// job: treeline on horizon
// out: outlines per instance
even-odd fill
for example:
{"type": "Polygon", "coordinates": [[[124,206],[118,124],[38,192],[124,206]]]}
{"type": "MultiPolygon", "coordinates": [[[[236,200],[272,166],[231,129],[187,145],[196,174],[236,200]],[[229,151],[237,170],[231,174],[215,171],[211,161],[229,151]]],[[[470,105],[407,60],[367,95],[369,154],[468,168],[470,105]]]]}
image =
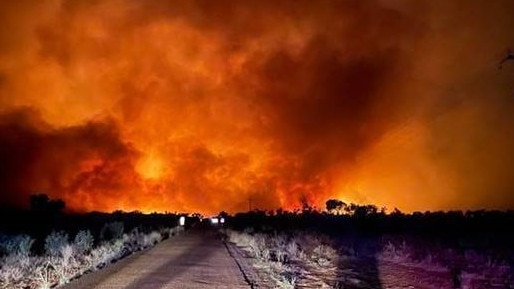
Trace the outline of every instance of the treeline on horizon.
{"type": "Polygon", "coordinates": [[[292,237],[302,235],[325,236],[340,248],[377,252],[382,248],[389,246],[420,260],[429,255],[447,261],[444,256],[452,256],[461,261],[474,254],[488,256],[490,264],[514,264],[514,254],[512,244],[514,244],[514,210],[491,210],[445,211],[404,213],[396,209],[389,213],[372,205],[346,204],[339,200],[327,200],[325,211],[306,205],[300,210],[290,211],[279,210],[271,211],[258,210],[232,215],[220,213],[226,220],[226,224],[230,229],[253,235],[277,236],[284,235],[292,237]]]}
{"type": "Polygon", "coordinates": [[[484,247],[510,247],[514,242],[514,210],[502,210],[434,211],[404,213],[397,209],[389,213],[373,205],[346,204],[339,200],[331,199],[326,202],[326,210],[321,210],[305,205],[301,210],[287,211],[281,209],[273,211],[255,210],[243,213],[238,213],[232,216],[225,213],[219,213],[227,219],[227,225],[236,230],[244,230],[249,228],[253,230],[286,232],[302,230],[313,231],[332,236],[364,235],[378,237],[390,235],[400,235],[426,239],[435,239],[447,242],[465,242],[470,239],[476,244],[482,242],[484,247]]]}
{"type": "Polygon", "coordinates": [[[0,207],[0,236],[28,235],[36,240],[34,247],[36,252],[42,251],[44,240],[51,232],[64,232],[73,237],[78,231],[87,230],[93,234],[95,242],[105,239],[106,229],[112,229],[112,227],[120,227],[121,233],[125,232],[129,232],[135,229],[142,233],[147,233],[162,228],[178,226],[178,220],[180,216],[178,213],[158,213],[144,214],[138,211],[126,212],[119,210],[111,213],[99,212],[75,213],[65,211],[65,202],[59,199],[54,200],[49,198],[46,194],[39,194],[30,196],[30,205],[29,209],[21,209],[10,207],[0,207]]]}
{"type": "MultiPolygon", "coordinates": [[[[287,231],[295,229],[312,229],[328,234],[339,234],[347,232],[360,232],[368,234],[398,234],[405,233],[421,235],[488,235],[492,234],[506,236],[514,241],[514,210],[504,210],[433,211],[405,213],[395,209],[391,212],[373,205],[347,204],[341,200],[328,199],[324,210],[317,208],[305,203],[302,208],[291,211],[281,209],[273,210],[266,210],[256,209],[231,215],[223,211],[218,214],[225,217],[229,225],[236,229],[243,229],[249,227],[287,231]]],[[[72,233],[85,228],[97,232],[106,222],[123,222],[127,230],[139,227],[152,229],[176,223],[181,214],[177,213],[154,213],[146,214],[138,211],[126,212],[118,210],[111,213],[101,212],[74,213],[65,211],[65,202],[59,199],[53,200],[44,194],[30,196],[30,206],[28,210],[23,210],[10,207],[0,207],[0,233],[9,234],[28,234],[37,237],[45,236],[52,231],[61,230],[72,233]]],[[[194,213],[189,215],[190,219],[197,221],[202,218],[201,214],[194,213]]]]}

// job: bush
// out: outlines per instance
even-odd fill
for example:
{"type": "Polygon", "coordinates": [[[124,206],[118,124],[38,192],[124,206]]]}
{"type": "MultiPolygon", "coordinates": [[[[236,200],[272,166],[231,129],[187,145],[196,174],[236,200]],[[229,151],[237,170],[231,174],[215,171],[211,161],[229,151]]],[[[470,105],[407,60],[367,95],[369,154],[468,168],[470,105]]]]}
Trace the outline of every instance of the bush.
{"type": "Polygon", "coordinates": [[[3,288],[10,288],[10,286],[14,287],[14,283],[23,278],[24,272],[25,267],[21,265],[19,261],[12,257],[8,257],[10,258],[5,258],[0,261],[1,270],[0,271],[0,286],[3,288]]]}
{"type": "Polygon", "coordinates": [[[124,231],[124,226],[123,222],[111,222],[104,224],[100,232],[100,239],[107,241],[116,240],[122,238],[124,231]]]}
{"type": "Polygon", "coordinates": [[[293,239],[287,244],[286,248],[286,252],[291,259],[299,259],[301,255],[301,251],[297,242],[295,239],[293,239]]]}
{"type": "Polygon", "coordinates": [[[267,262],[270,258],[270,251],[267,245],[266,238],[267,237],[263,234],[256,234],[249,240],[251,240],[248,245],[251,249],[253,255],[267,262]]]}
{"type": "MultiPolygon", "coordinates": [[[[45,256],[30,256],[30,250],[34,240],[25,235],[11,237],[11,236],[0,235],[0,249],[6,254],[0,258],[0,288],[46,289],[67,283],[72,279],[92,270],[96,270],[124,257],[137,250],[155,245],[162,240],[162,235],[157,231],[142,233],[136,229],[129,235],[123,235],[119,238],[112,239],[108,242],[102,242],[93,248],[94,238],[89,230],[78,231],[72,243],[69,242],[68,235],[62,231],[54,231],[44,239],[45,256]]],[[[103,236],[116,237],[123,231],[123,222],[104,224],[103,236]]]]}
{"type": "Polygon", "coordinates": [[[68,245],[68,234],[62,231],[58,232],[53,231],[53,232],[46,237],[44,246],[46,254],[52,257],[59,257],[62,253],[63,248],[68,245]]]}
{"type": "Polygon", "coordinates": [[[91,251],[93,245],[94,239],[92,235],[89,230],[80,230],[76,235],[74,241],[74,246],[77,254],[85,254],[91,251]]]}
{"type": "Polygon", "coordinates": [[[330,265],[330,261],[333,260],[337,259],[338,255],[338,252],[334,249],[328,245],[320,244],[313,249],[312,259],[317,263],[322,266],[326,266],[330,265]]]}
{"type": "Polygon", "coordinates": [[[149,235],[148,238],[148,240],[149,244],[147,245],[152,245],[152,246],[157,244],[158,243],[163,239],[161,234],[160,233],[156,231],[152,231],[149,235]]]}
{"type": "Polygon", "coordinates": [[[17,235],[10,238],[6,238],[0,245],[3,252],[7,255],[26,256],[30,256],[30,250],[34,242],[34,239],[27,235],[17,235]]]}

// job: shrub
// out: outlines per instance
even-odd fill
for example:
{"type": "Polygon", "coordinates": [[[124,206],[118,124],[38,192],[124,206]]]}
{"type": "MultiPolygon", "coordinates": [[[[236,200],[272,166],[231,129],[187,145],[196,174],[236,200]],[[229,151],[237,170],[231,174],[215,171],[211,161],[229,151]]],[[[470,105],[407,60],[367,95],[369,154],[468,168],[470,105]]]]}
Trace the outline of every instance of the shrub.
{"type": "Polygon", "coordinates": [[[72,245],[68,244],[62,246],[60,252],[60,257],[56,258],[57,257],[49,257],[47,260],[47,264],[49,264],[52,271],[51,273],[56,275],[58,279],[58,284],[62,285],[68,282],[77,272],[76,268],[78,264],[74,256],[74,250],[72,245]]]}
{"type": "Polygon", "coordinates": [[[6,255],[29,256],[30,254],[30,250],[34,242],[34,239],[27,235],[17,235],[10,238],[6,238],[6,240],[0,244],[2,250],[6,255]]]}
{"type": "Polygon", "coordinates": [[[320,244],[314,248],[313,253],[316,257],[321,257],[330,260],[337,258],[338,254],[336,250],[329,246],[328,245],[320,244]]]}
{"type": "MultiPolygon", "coordinates": [[[[145,234],[136,229],[129,235],[124,235],[120,238],[113,239],[108,242],[102,242],[97,246],[93,248],[93,237],[89,231],[85,230],[77,233],[72,243],[69,242],[67,233],[54,231],[45,238],[44,248],[46,252],[45,256],[29,256],[30,250],[33,240],[27,236],[18,236],[12,237],[0,236],[0,247],[4,252],[9,254],[0,258],[0,288],[8,288],[47,289],[67,283],[73,278],[81,275],[90,270],[96,270],[114,261],[122,258],[134,251],[140,245],[148,247],[154,245],[162,240],[162,234],[156,231],[145,234]]],[[[115,236],[123,227],[122,223],[110,223],[105,226],[104,234],[111,234],[115,236]]]]}
{"type": "Polygon", "coordinates": [[[19,261],[12,257],[1,259],[0,264],[1,269],[0,272],[0,283],[3,288],[12,288],[13,284],[17,281],[23,278],[24,274],[24,267],[20,265],[19,261]]]}
{"type": "Polygon", "coordinates": [[[320,244],[313,249],[313,253],[312,258],[318,265],[322,266],[326,266],[330,265],[330,260],[335,260],[338,256],[337,251],[328,245],[320,244]]]}
{"type": "Polygon", "coordinates": [[[93,245],[94,239],[90,231],[88,230],[80,230],[76,235],[73,243],[77,254],[85,254],[91,251],[93,245]]]}
{"type": "Polygon", "coordinates": [[[411,251],[408,247],[405,241],[404,241],[399,245],[392,243],[394,242],[389,242],[382,247],[382,249],[379,254],[379,257],[385,260],[394,261],[400,261],[405,262],[410,259],[411,256],[410,251],[411,251]]]}
{"type": "Polygon", "coordinates": [[[160,227],[159,230],[160,235],[162,236],[162,240],[165,240],[169,238],[170,236],[170,229],[162,227],[160,227]]]}
{"type": "Polygon", "coordinates": [[[40,266],[36,266],[35,270],[36,280],[36,285],[38,289],[50,289],[53,284],[53,280],[52,282],[53,276],[51,266],[48,261],[47,263],[40,264],[40,266]]]}
{"type": "Polygon", "coordinates": [[[248,245],[251,249],[253,254],[257,257],[262,259],[266,261],[269,260],[270,256],[270,252],[266,244],[266,236],[262,234],[256,234],[249,240],[251,240],[248,245]]]}
{"type": "Polygon", "coordinates": [[[61,251],[62,263],[64,267],[68,267],[74,258],[74,248],[70,245],[68,244],[61,247],[61,251]]]}
{"type": "Polygon", "coordinates": [[[296,259],[300,258],[300,249],[298,244],[296,240],[294,239],[292,239],[287,245],[286,247],[286,251],[290,259],[296,259]]]}
{"type": "Polygon", "coordinates": [[[149,245],[154,245],[158,243],[162,240],[162,236],[159,232],[155,231],[152,231],[149,235],[148,237],[149,245]]]}
{"type": "Polygon", "coordinates": [[[111,222],[104,224],[104,225],[101,230],[100,234],[100,238],[103,240],[108,241],[114,240],[122,238],[124,231],[124,226],[123,222],[111,222]]]}
{"type": "Polygon", "coordinates": [[[52,257],[58,257],[62,255],[62,251],[65,246],[69,245],[68,242],[68,235],[64,232],[63,231],[57,232],[54,231],[46,237],[44,247],[47,254],[52,257]]]}

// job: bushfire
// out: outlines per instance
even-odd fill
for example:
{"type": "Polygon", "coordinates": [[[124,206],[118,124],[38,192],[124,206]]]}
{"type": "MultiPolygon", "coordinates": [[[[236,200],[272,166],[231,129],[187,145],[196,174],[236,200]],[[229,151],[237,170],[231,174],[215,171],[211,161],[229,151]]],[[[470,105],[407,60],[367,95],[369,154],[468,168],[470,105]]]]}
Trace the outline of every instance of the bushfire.
{"type": "Polygon", "coordinates": [[[514,154],[511,148],[514,143],[514,101],[509,93],[513,85],[514,68],[506,62],[500,74],[495,66],[514,37],[514,20],[510,1],[472,2],[464,8],[445,1],[275,1],[209,1],[205,0],[139,1],[25,0],[0,3],[0,203],[23,207],[31,194],[45,193],[54,198],[62,198],[73,211],[193,211],[205,213],[247,211],[249,201],[259,209],[294,209],[306,204],[321,207],[328,198],[339,198],[349,202],[370,203],[408,211],[460,208],[514,208],[514,154]]]}

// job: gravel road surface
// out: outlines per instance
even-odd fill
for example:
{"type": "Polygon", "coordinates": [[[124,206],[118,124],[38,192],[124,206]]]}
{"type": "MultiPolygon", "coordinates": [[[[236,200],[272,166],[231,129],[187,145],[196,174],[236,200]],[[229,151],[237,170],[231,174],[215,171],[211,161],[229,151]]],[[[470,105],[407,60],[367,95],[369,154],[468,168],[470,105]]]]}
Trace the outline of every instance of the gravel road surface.
{"type": "Polygon", "coordinates": [[[112,289],[116,288],[133,289],[159,289],[176,288],[180,289],[195,288],[250,288],[236,262],[230,255],[217,232],[212,229],[200,228],[191,230],[180,236],[174,237],[164,241],[148,251],[141,252],[128,257],[99,271],[93,272],[75,280],[61,288],[70,289],[112,289]]]}

